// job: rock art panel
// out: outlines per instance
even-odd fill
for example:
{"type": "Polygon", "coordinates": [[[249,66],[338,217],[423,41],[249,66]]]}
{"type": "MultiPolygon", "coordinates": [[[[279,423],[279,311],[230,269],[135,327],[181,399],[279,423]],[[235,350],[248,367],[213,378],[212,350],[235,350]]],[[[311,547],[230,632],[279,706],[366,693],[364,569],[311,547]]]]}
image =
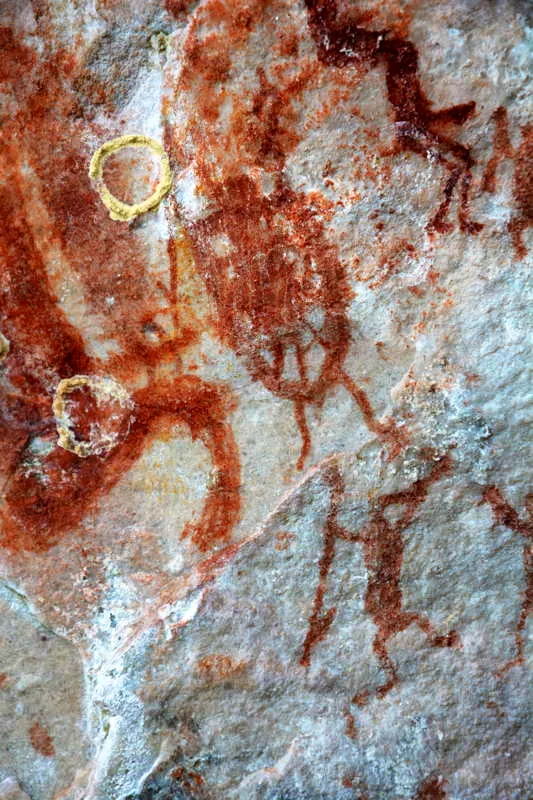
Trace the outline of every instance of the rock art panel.
{"type": "Polygon", "coordinates": [[[5,735],[0,754],[0,797],[39,800],[134,800],[190,798],[289,800],[398,799],[521,800],[531,794],[529,697],[531,578],[531,347],[529,304],[531,293],[531,8],[519,0],[210,0],[133,2],[18,0],[0,8],[0,598],[0,717],[5,735]]]}

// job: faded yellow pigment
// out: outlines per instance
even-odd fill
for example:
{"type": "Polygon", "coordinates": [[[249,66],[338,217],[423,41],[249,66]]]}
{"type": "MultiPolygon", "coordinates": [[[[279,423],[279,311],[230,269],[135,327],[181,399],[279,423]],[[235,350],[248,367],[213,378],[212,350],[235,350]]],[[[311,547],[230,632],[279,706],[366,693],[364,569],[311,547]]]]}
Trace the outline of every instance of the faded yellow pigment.
{"type": "Polygon", "coordinates": [[[170,189],[172,184],[172,176],[168,157],[162,146],[155,139],[139,134],[132,134],[116,138],[105,143],[94,153],[89,166],[89,176],[96,184],[102,201],[108,210],[112,219],[119,221],[128,221],[146,212],[156,208],[170,189]],[[155,153],[159,160],[160,172],[160,177],[155,190],[147,199],[135,204],[128,204],[121,201],[109,191],[103,180],[103,170],[106,159],[112,154],[126,147],[147,147],[155,153]]]}
{"type": "Polygon", "coordinates": [[[0,362],[6,358],[9,353],[10,349],[10,343],[8,339],[0,332],[0,362]]]}

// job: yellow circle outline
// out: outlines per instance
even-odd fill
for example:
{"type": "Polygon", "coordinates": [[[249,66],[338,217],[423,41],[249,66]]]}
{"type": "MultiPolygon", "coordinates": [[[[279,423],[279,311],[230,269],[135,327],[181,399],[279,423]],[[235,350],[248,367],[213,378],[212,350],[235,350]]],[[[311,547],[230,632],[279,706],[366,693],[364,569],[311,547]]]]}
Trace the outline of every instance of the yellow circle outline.
{"type": "Polygon", "coordinates": [[[168,157],[160,143],[150,137],[139,134],[132,134],[118,137],[103,144],[92,156],[89,168],[89,177],[96,182],[99,193],[103,203],[108,209],[113,220],[127,221],[157,207],[170,189],[172,184],[172,176],[168,157]],[[103,180],[103,170],[106,159],[112,154],[125,147],[146,147],[153,151],[159,159],[160,173],[159,181],[153,194],[141,202],[134,204],[128,204],[121,201],[109,191],[103,180]]]}
{"type": "Polygon", "coordinates": [[[88,375],[76,375],[69,378],[60,380],[56,388],[52,406],[58,437],[57,442],[58,446],[83,458],[94,455],[105,455],[119,443],[118,437],[113,434],[104,435],[100,444],[96,444],[90,440],[78,440],[73,429],[66,402],[75,389],[82,387],[90,387],[97,400],[116,400],[124,410],[131,410],[134,406],[132,399],[126,389],[114,379],[108,376],[88,375]]]}

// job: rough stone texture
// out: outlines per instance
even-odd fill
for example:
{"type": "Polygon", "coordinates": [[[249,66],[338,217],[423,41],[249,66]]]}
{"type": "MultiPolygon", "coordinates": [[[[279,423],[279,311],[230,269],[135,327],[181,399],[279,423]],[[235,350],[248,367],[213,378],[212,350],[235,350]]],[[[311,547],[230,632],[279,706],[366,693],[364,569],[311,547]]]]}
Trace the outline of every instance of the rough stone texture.
{"type": "MultiPolygon", "coordinates": [[[[1,586],[0,595],[0,798],[7,800],[315,800],[384,799],[526,800],[532,793],[528,626],[532,601],[531,386],[530,290],[531,202],[531,4],[525,0],[202,0],[5,0],[0,6],[0,487],[1,586]],[[88,173],[92,155],[107,141],[134,133],[161,142],[170,160],[174,186],[158,208],[125,223],[112,219],[88,173]],[[57,410],[58,386],[68,386],[68,449],[57,410]]],[[[112,153],[102,176],[111,194],[134,206],[150,195],[159,180],[155,152],[138,147],[112,153]]]]}

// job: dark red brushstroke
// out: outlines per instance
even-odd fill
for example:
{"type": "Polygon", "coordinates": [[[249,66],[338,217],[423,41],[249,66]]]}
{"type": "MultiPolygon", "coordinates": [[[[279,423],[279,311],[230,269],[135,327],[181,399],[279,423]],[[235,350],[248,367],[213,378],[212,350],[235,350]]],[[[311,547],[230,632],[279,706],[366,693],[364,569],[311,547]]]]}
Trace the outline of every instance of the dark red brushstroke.
{"type": "Polygon", "coordinates": [[[357,728],[356,723],[354,717],[349,708],[344,708],[343,714],[345,721],[345,735],[353,740],[357,739],[357,728]]]}
{"type": "Polygon", "coordinates": [[[324,530],[323,551],[319,564],[319,582],[314,596],[312,612],[309,618],[308,630],[303,644],[302,655],[300,659],[300,664],[305,667],[310,666],[312,650],[327,634],[336,614],[336,608],[332,607],[324,612],[324,601],[327,585],[327,580],[332,566],[335,553],[335,546],[337,538],[344,538],[342,529],[338,526],[337,517],[344,493],[344,481],[338,465],[333,464],[327,466],[324,472],[324,481],[330,487],[331,498],[324,530]]]}
{"type": "Polygon", "coordinates": [[[469,195],[474,163],[470,149],[446,133],[448,126],[462,126],[474,113],[476,105],[473,101],[438,110],[433,110],[420,81],[418,51],[412,42],[387,30],[370,30],[358,23],[367,19],[368,13],[359,20],[340,21],[337,0],[305,0],[310,27],[317,49],[319,59],[326,65],[339,68],[354,65],[371,70],[382,64],[385,68],[388,99],[392,107],[396,124],[397,151],[409,151],[425,156],[432,154],[450,173],[444,188],[444,199],[427,226],[428,230],[443,233],[451,231],[453,226],[446,221],[455,188],[460,185],[458,218],[460,230],[475,235],[483,226],[471,220],[469,214],[469,195]]]}
{"type": "Polygon", "coordinates": [[[517,259],[522,259],[526,257],[528,251],[524,243],[524,233],[533,223],[533,123],[528,123],[521,127],[522,140],[517,149],[513,148],[510,136],[508,114],[504,106],[499,106],[492,116],[494,125],[493,146],[493,154],[488,163],[484,175],[482,188],[487,192],[494,193],[497,187],[497,169],[505,159],[514,159],[513,196],[515,207],[515,211],[507,226],[517,259]]]}
{"type": "Polygon", "coordinates": [[[489,503],[496,522],[523,536],[526,540],[523,549],[523,561],[526,584],[523,594],[521,610],[515,634],[516,648],[516,656],[501,668],[497,674],[503,675],[510,669],[524,664],[524,636],[527,619],[533,608],[533,494],[526,496],[527,519],[523,521],[513,507],[506,502],[500,490],[495,486],[488,486],[483,492],[483,501],[489,503]]]}
{"type": "Polygon", "coordinates": [[[447,796],[445,789],[447,782],[440,776],[430,776],[421,784],[413,800],[446,800],[447,796]]]}
{"type": "Polygon", "coordinates": [[[411,523],[417,510],[425,500],[430,486],[450,472],[452,467],[452,459],[447,455],[432,467],[427,476],[416,481],[407,490],[381,496],[368,526],[356,539],[362,542],[364,562],[370,574],[365,599],[365,607],[378,629],[372,645],[382,667],[389,676],[389,680],[376,691],[380,697],[386,694],[397,682],[396,670],[387,650],[387,642],[393,636],[414,623],[427,635],[433,647],[458,647],[460,642],[458,634],[453,630],[443,635],[437,634],[426,615],[402,610],[403,601],[400,579],[404,548],[403,533],[411,523]],[[395,506],[406,506],[402,516],[392,525],[385,516],[385,509],[395,506]]]}
{"type": "Polygon", "coordinates": [[[500,106],[493,112],[492,119],[494,124],[493,153],[487,164],[483,178],[482,187],[483,191],[493,193],[496,189],[496,176],[497,170],[501,163],[507,158],[513,158],[513,149],[511,143],[509,132],[508,114],[506,107],[500,106]]]}
{"type": "MultiPolygon", "coordinates": [[[[216,308],[219,335],[242,359],[252,377],[277,396],[292,401],[303,445],[297,465],[301,470],[312,446],[306,418],[307,406],[321,406],[334,387],[344,386],[357,404],[369,429],[386,443],[394,457],[406,442],[406,435],[391,419],[379,423],[366,395],[345,372],[344,366],[351,343],[348,309],[351,294],[347,273],[339,258],[337,249],[329,240],[321,214],[308,195],[292,189],[284,172],[287,156],[299,141],[290,126],[291,100],[305,89],[320,67],[315,63],[305,66],[284,88],[268,79],[262,66],[257,68],[259,87],[250,99],[233,94],[230,133],[235,150],[242,155],[243,166],[250,162],[271,175],[273,188],[267,193],[238,161],[225,171],[217,166],[222,145],[209,139],[209,126],[193,126],[195,168],[204,195],[210,199],[211,212],[195,222],[183,218],[193,242],[196,263],[216,308]],[[230,253],[217,252],[211,242],[229,239],[230,253]],[[312,374],[312,351],[321,355],[316,373],[312,374]],[[295,371],[287,376],[286,369],[291,356],[295,371]]],[[[228,79],[230,58],[247,40],[255,14],[261,16],[260,3],[241,15],[233,13],[230,6],[210,2],[203,7],[204,14],[220,23],[220,34],[210,36],[208,52],[193,26],[184,48],[185,63],[176,92],[194,90],[196,114],[209,122],[218,118],[219,89],[228,79]]],[[[188,156],[170,134],[165,138],[177,163],[187,163],[188,156]]]]}
{"type": "MultiPolygon", "coordinates": [[[[0,67],[5,89],[18,95],[17,112],[4,123],[5,139],[0,156],[0,259],[0,305],[1,331],[10,341],[9,355],[1,364],[0,419],[0,465],[4,498],[0,513],[0,545],[13,551],[45,551],[83,521],[142,454],[154,437],[167,435],[176,423],[186,426],[192,438],[203,442],[210,454],[214,475],[198,519],[183,530],[203,552],[228,539],[240,515],[240,459],[228,416],[234,406],[229,391],[180,372],[180,351],[198,334],[180,330],[175,337],[154,346],[147,343],[143,329],[162,308],[145,278],[146,265],[129,228],[111,221],[87,177],[89,156],[82,144],[88,121],[79,118],[79,99],[72,88],[77,79],[68,56],[60,53],[41,63],[33,50],[20,44],[10,30],[0,29],[2,52],[0,67]],[[135,418],[125,439],[106,456],[82,458],[59,447],[51,403],[59,380],[78,374],[110,375],[126,386],[144,385],[132,393],[135,418]],[[54,240],[83,286],[88,313],[99,313],[122,348],[120,355],[104,363],[88,355],[81,334],[67,318],[53,291],[41,242],[35,240],[34,222],[27,217],[33,193],[38,192],[48,218],[43,222],[46,240],[54,240]],[[163,379],[155,377],[156,367],[164,361],[175,363],[176,375],[163,379]],[[23,164],[29,164],[38,178],[28,179],[23,164]],[[106,306],[105,298],[112,293],[117,301],[112,309],[106,306]]],[[[171,274],[169,312],[177,319],[176,277],[171,274]]],[[[91,419],[99,413],[94,403],[88,401],[84,406],[91,419]]]]}
{"type": "MultiPolygon", "coordinates": [[[[323,553],[319,566],[319,582],[315,593],[312,611],[300,661],[302,666],[309,667],[313,648],[326,636],[337,610],[333,607],[323,611],[328,577],[334,559],[336,539],[362,543],[364,563],[369,575],[365,598],[365,609],[378,629],[373,641],[373,649],[382,667],[389,677],[386,683],[376,691],[381,698],[397,684],[397,671],[387,649],[388,640],[414,623],[426,634],[434,647],[456,647],[461,643],[455,630],[442,635],[436,633],[428,617],[421,613],[404,611],[400,580],[404,549],[403,533],[411,523],[417,510],[426,499],[429,487],[451,471],[452,459],[447,455],[434,465],[426,476],[414,482],[408,489],[379,497],[375,502],[375,508],[368,523],[361,532],[352,534],[338,524],[337,516],[344,492],[344,484],[339,468],[335,465],[326,467],[325,480],[330,487],[331,499],[324,531],[323,553]],[[404,505],[403,513],[395,523],[389,523],[385,513],[387,508],[404,505]]],[[[361,705],[367,701],[369,692],[364,692],[353,698],[355,703],[361,705]]]]}
{"type": "Polygon", "coordinates": [[[523,239],[524,231],[533,224],[533,123],[528,123],[522,127],[522,141],[515,153],[515,166],[513,188],[513,195],[517,211],[508,224],[508,228],[517,258],[521,259],[525,258],[528,252],[523,239]]]}

